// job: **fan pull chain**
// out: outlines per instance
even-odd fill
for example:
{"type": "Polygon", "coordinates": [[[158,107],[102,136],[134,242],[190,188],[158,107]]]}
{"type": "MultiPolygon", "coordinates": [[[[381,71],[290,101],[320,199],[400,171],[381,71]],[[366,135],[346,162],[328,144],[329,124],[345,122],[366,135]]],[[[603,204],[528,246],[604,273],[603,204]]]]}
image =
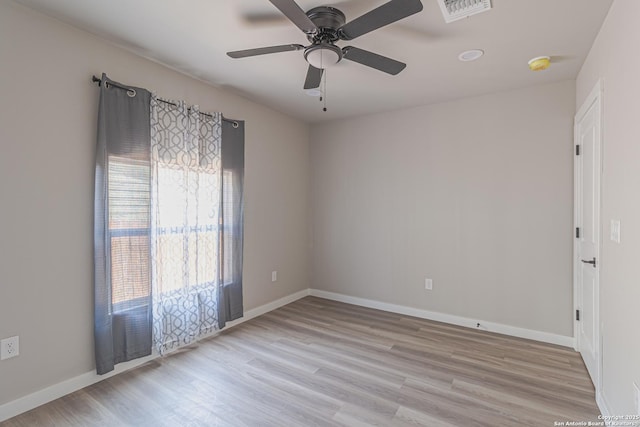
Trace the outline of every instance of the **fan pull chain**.
{"type": "Polygon", "coordinates": [[[327,110],[326,104],[327,84],[327,76],[328,72],[325,68],[324,73],[324,79],[323,86],[324,84],[323,91],[323,95],[320,100],[324,102],[323,107],[323,112],[326,112],[327,110]]]}
{"type": "Polygon", "coordinates": [[[327,111],[326,104],[326,87],[327,71],[328,70],[324,69],[323,62],[323,58],[324,56],[321,52],[320,58],[320,62],[321,70],[323,70],[323,72],[322,77],[324,86],[321,92],[320,101],[320,102],[324,102],[323,107],[323,111],[325,112],[327,111]]]}

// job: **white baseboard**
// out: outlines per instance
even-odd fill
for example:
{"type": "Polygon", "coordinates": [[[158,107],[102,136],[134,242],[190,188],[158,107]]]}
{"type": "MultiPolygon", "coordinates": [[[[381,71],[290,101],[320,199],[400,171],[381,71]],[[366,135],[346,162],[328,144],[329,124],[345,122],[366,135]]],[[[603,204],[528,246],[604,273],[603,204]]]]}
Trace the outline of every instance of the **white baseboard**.
{"type": "Polygon", "coordinates": [[[99,375],[94,371],[88,372],[50,386],[33,393],[4,404],[0,406],[0,422],[1,422],[78,390],[118,374],[137,367],[154,359],[159,356],[153,354],[152,355],[126,362],[117,365],[113,371],[103,375],[99,375]]]}
{"type": "Polygon", "coordinates": [[[496,323],[486,321],[479,319],[474,319],[447,314],[383,302],[315,289],[311,289],[309,294],[318,297],[351,304],[430,320],[476,329],[477,322],[482,324],[483,330],[548,343],[569,347],[574,347],[574,338],[550,333],[522,328],[496,323]]]}
{"type": "MultiPolygon", "coordinates": [[[[4,404],[0,406],[0,422],[4,421],[73,392],[139,366],[152,360],[160,356],[153,354],[152,355],[142,358],[116,365],[115,370],[103,375],[97,375],[95,371],[88,372],[50,386],[33,393],[4,404]]],[[[243,317],[237,320],[227,323],[225,330],[283,306],[309,295],[309,288],[276,300],[245,312],[243,317]]]]}
{"type": "Polygon", "coordinates": [[[614,425],[611,411],[609,406],[604,396],[601,391],[596,391],[596,403],[607,426],[610,426],[614,425]]]}
{"type": "Polygon", "coordinates": [[[310,289],[305,289],[260,306],[245,312],[243,317],[237,320],[230,322],[228,322],[226,328],[232,327],[279,308],[285,305],[289,304],[307,296],[310,295],[310,289]]]}

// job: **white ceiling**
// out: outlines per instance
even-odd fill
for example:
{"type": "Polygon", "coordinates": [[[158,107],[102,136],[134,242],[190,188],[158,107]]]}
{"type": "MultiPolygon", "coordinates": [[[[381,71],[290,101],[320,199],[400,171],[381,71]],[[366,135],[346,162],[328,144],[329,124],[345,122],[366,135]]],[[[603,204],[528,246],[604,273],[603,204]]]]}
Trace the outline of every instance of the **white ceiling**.
{"type": "MultiPolygon", "coordinates": [[[[446,25],[436,0],[422,0],[424,11],[347,43],[409,64],[398,76],[391,76],[350,61],[344,61],[328,70],[326,99],[328,111],[324,113],[319,99],[309,96],[302,90],[307,68],[302,50],[233,60],[225,55],[228,51],[283,44],[308,44],[305,35],[289,21],[267,0],[17,0],[18,2],[110,40],[133,51],[191,75],[308,122],[313,122],[434,103],[493,92],[575,78],[613,0],[492,0],[493,10],[446,25]],[[540,55],[552,55],[553,63],[549,70],[534,73],[528,70],[527,60],[540,55]],[[457,61],[458,53],[470,49],[482,49],[487,53],[479,61],[468,63],[457,61]]],[[[303,10],[322,5],[332,5],[342,10],[349,21],[387,1],[383,0],[297,0],[303,10]]]]}

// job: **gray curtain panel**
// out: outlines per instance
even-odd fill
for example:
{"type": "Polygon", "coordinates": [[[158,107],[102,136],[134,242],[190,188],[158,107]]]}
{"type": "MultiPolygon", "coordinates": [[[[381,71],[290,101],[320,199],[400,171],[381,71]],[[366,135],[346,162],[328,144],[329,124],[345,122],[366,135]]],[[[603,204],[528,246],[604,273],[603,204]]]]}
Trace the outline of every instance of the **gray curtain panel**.
{"type": "Polygon", "coordinates": [[[94,223],[94,288],[95,320],[94,325],[96,370],[99,375],[113,370],[115,364],[151,354],[152,342],[151,293],[149,260],[150,242],[149,228],[150,224],[150,93],[144,89],[128,87],[110,80],[103,73],[100,90],[95,180],[94,223]]]}
{"type": "Polygon", "coordinates": [[[222,143],[221,147],[222,161],[222,197],[223,201],[222,218],[223,229],[222,238],[222,258],[221,279],[218,298],[219,304],[219,328],[223,328],[227,321],[235,320],[243,316],[242,274],[243,258],[243,213],[244,147],[244,122],[224,120],[222,124],[222,143]]]}

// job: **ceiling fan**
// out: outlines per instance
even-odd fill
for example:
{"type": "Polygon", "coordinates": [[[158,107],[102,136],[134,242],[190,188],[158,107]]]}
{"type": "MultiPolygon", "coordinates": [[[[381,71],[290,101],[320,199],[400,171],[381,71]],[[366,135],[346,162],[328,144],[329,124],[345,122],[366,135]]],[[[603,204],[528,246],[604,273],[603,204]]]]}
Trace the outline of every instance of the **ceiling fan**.
{"type": "Polygon", "coordinates": [[[381,55],[351,46],[341,48],[334,43],[340,40],[348,41],[419,12],[424,8],[420,0],[392,0],[347,23],[344,13],[336,8],[328,6],[316,7],[305,13],[294,0],[268,0],[291,21],[306,34],[311,45],[289,44],[229,52],[226,54],[232,58],[242,58],[282,52],[303,50],[305,60],[310,64],[303,89],[314,89],[320,86],[324,69],[334,66],[343,59],[349,60],[394,75],[402,71],[406,64],[381,55]]]}

